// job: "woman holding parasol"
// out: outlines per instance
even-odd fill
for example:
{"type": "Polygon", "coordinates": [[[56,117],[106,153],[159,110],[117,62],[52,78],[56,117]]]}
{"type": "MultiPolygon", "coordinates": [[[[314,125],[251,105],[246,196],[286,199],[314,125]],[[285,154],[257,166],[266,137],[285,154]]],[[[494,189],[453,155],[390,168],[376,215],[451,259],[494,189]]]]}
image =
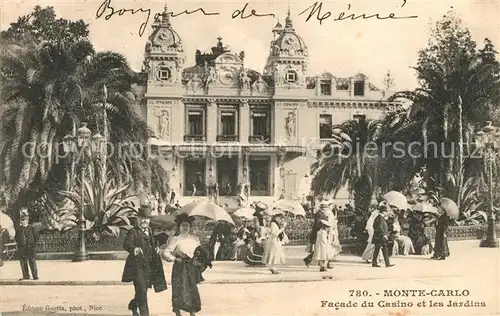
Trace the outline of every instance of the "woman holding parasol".
{"type": "Polygon", "coordinates": [[[192,224],[195,218],[183,213],[177,216],[175,220],[178,228],[178,235],[171,237],[165,250],[162,255],[168,262],[174,262],[172,269],[171,279],[172,285],[172,307],[173,311],[177,316],[181,315],[181,310],[188,312],[193,315],[201,310],[201,300],[197,285],[203,280],[201,274],[207,266],[211,266],[208,251],[204,251],[200,246],[200,242],[197,236],[191,234],[192,224]]]}
{"type": "Polygon", "coordinates": [[[447,239],[447,231],[449,226],[450,218],[457,218],[459,213],[458,207],[454,201],[448,198],[442,198],[440,206],[441,210],[436,229],[435,243],[434,250],[434,254],[431,259],[441,260],[445,260],[450,254],[447,239]]]}

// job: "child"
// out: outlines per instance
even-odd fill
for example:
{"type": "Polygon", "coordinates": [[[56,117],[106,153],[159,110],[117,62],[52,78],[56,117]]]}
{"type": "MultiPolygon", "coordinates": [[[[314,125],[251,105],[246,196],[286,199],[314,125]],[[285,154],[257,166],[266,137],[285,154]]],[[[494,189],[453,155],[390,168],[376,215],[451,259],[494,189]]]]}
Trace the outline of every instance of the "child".
{"type": "Polygon", "coordinates": [[[320,230],[318,231],[315,245],[314,250],[315,248],[314,255],[314,259],[318,261],[320,268],[320,272],[324,272],[328,270],[326,270],[326,265],[329,260],[333,260],[334,256],[334,251],[332,247],[332,239],[331,241],[332,236],[329,236],[330,227],[330,223],[325,220],[321,220],[322,225],[320,230]]]}

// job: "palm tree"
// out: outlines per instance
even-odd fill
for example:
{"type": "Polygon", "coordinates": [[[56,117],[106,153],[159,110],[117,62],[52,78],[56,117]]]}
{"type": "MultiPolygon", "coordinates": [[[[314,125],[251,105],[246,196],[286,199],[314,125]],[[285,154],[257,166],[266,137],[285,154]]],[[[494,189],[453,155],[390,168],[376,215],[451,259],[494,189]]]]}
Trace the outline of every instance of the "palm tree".
{"type": "Polygon", "coordinates": [[[413,102],[410,118],[412,122],[406,125],[402,134],[407,133],[413,134],[414,141],[418,139],[424,144],[435,142],[447,150],[446,157],[440,148],[435,156],[435,153],[426,152],[434,157],[434,163],[430,169],[431,173],[438,181],[439,185],[447,188],[447,196],[460,197],[463,184],[464,163],[464,156],[468,156],[469,147],[463,144],[471,144],[474,130],[488,119],[491,105],[489,99],[492,89],[498,82],[499,74],[495,64],[485,62],[479,57],[472,57],[464,52],[455,56],[452,67],[445,67],[435,64],[430,67],[422,66],[415,68],[424,85],[414,91],[405,91],[396,94],[392,99],[406,99],[413,102]],[[415,126],[421,126],[420,133],[415,133],[415,126]]]}
{"type": "Polygon", "coordinates": [[[327,194],[332,193],[337,194],[341,188],[347,186],[350,191],[354,193],[355,212],[359,214],[365,214],[368,210],[374,191],[374,181],[376,181],[377,167],[379,160],[378,147],[374,151],[372,144],[378,144],[379,137],[382,130],[382,122],[375,120],[351,120],[333,128],[333,135],[334,141],[326,145],[318,161],[313,168],[314,177],[312,181],[312,189],[315,195],[327,194]]]}
{"type": "MultiPolygon", "coordinates": [[[[151,165],[144,150],[139,154],[131,150],[116,151],[126,143],[145,145],[150,134],[146,124],[133,110],[134,95],[131,87],[137,79],[122,55],[110,52],[96,53],[89,42],[80,41],[73,43],[62,43],[20,44],[2,45],[0,59],[2,66],[0,105],[0,165],[4,174],[2,181],[10,189],[8,194],[11,204],[18,200],[23,193],[49,179],[55,168],[69,168],[62,158],[62,140],[65,135],[75,132],[76,126],[82,121],[87,121],[91,130],[104,134],[102,109],[96,110],[96,104],[100,104],[101,87],[106,84],[108,91],[108,98],[105,107],[109,137],[108,143],[114,145],[114,154],[108,157],[112,176],[125,182],[124,175],[132,179],[136,184],[150,181],[145,175],[151,166],[162,168],[157,164],[151,165]],[[36,149],[28,155],[24,153],[29,147],[36,149]]],[[[163,169],[155,171],[167,177],[163,169]]]]}

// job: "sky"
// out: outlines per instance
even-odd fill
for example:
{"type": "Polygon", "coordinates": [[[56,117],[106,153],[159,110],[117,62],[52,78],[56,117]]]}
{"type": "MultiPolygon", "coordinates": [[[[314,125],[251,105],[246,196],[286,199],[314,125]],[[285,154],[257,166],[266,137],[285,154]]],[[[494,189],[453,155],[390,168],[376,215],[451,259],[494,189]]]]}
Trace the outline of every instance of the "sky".
{"type": "MultiPolygon", "coordinates": [[[[384,75],[390,70],[394,79],[395,89],[410,89],[416,86],[415,71],[410,68],[416,64],[418,50],[426,46],[431,26],[453,7],[476,41],[481,44],[484,38],[489,37],[498,49],[500,44],[500,1],[496,0],[362,0],[322,1],[321,15],[331,13],[330,18],[319,21],[315,16],[306,21],[311,10],[306,10],[316,2],[309,0],[263,0],[249,1],[245,15],[250,15],[253,8],[257,14],[274,14],[275,17],[232,18],[233,12],[242,9],[247,2],[232,0],[213,1],[167,0],[168,10],[175,13],[203,8],[205,12],[219,13],[219,15],[204,15],[200,12],[171,18],[172,25],[182,39],[187,59],[186,67],[193,65],[196,48],[208,52],[216,43],[218,37],[236,53],[245,50],[245,67],[262,72],[273,36],[271,31],[278,19],[283,24],[289,7],[297,34],[303,38],[309,50],[308,75],[317,75],[327,71],[339,77],[347,77],[363,72],[375,86],[382,87],[384,75]],[[341,12],[370,15],[378,13],[380,17],[386,17],[393,12],[396,17],[416,16],[416,18],[398,19],[335,20],[341,12]]],[[[4,30],[21,15],[29,14],[35,5],[54,7],[57,15],[66,19],[82,19],[89,24],[90,38],[98,51],[109,50],[125,54],[133,69],[140,70],[147,36],[151,33],[152,15],[142,37],[138,34],[140,25],[146,21],[147,12],[117,14],[108,19],[96,18],[96,13],[103,2],[91,0],[1,0],[0,28],[4,30]]],[[[166,1],[128,0],[107,0],[116,11],[120,9],[150,9],[153,14],[162,11],[166,1]]]]}

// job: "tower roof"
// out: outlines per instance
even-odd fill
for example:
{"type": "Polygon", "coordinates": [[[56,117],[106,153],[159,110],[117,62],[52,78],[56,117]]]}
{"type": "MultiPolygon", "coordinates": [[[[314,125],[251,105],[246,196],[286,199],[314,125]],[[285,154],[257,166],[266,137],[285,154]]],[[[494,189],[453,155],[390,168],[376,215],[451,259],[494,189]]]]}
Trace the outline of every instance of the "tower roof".
{"type": "Polygon", "coordinates": [[[273,55],[283,55],[281,54],[290,55],[307,55],[307,47],[304,40],[297,34],[293,26],[293,21],[291,17],[291,13],[289,9],[287,16],[285,20],[285,26],[282,30],[275,27],[274,31],[278,29],[278,35],[277,39],[273,43],[273,55]]]}
{"type": "Polygon", "coordinates": [[[170,17],[171,13],[168,12],[167,5],[165,5],[163,12],[159,15],[157,15],[154,22],[152,26],[153,31],[149,37],[148,42],[146,46],[146,52],[151,51],[158,50],[163,52],[170,51],[176,51],[181,52],[183,51],[182,44],[182,40],[178,33],[174,30],[172,26],[170,21],[170,17]]]}

